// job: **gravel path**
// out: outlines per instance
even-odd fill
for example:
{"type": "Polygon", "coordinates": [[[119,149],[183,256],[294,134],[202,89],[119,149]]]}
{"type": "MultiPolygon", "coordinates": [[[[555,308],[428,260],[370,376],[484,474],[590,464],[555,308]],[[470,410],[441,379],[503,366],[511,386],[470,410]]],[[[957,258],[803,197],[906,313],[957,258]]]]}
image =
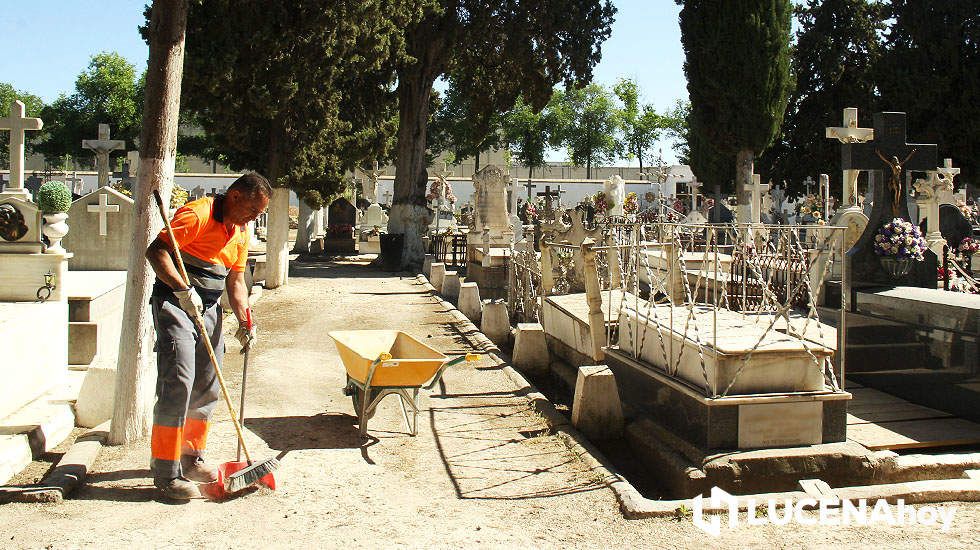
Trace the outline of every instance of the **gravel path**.
{"type": "MultiPolygon", "coordinates": [[[[260,341],[249,368],[248,436],[254,456],[281,456],[278,492],[262,490],[222,504],[200,500],[181,505],[157,501],[147,468],[148,442],[104,450],[86,487],[60,505],[0,505],[0,548],[41,547],[214,547],[223,548],[392,546],[433,547],[768,547],[980,547],[980,504],[959,504],[952,530],[944,534],[933,526],[853,528],[745,526],[714,539],[685,520],[624,520],[612,493],[546,429],[504,372],[485,361],[463,365],[445,374],[445,389],[423,399],[417,438],[407,435],[395,397],[386,398],[369,426],[372,439],[359,438],[350,399],[341,393],[345,374],[328,332],[339,329],[393,328],[406,331],[447,354],[463,353],[469,349],[452,318],[409,277],[391,276],[352,262],[293,263],[289,286],[267,293],[256,307],[260,341]]],[[[232,425],[223,411],[217,415],[209,444],[213,459],[232,459],[235,447],[232,425]]],[[[229,342],[225,370],[236,397],[240,388],[241,357],[229,342]]]]}

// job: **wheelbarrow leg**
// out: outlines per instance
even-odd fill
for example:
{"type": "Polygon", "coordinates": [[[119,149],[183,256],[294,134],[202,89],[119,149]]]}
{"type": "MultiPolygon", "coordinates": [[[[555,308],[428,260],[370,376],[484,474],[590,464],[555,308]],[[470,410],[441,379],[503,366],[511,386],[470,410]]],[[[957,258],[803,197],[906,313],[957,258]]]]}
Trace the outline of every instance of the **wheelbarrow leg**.
{"type": "Polygon", "coordinates": [[[408,398],[406,390],[400,389],[398,391],[399,401],[406,426],[412,436],[415,436],[417,432],[416,428],[417,420],[417,412],[415,412],[415,422],[410,421],[408,413],[408,406],[412,405],[408,398]]]}
{"type": "Polygon", "coordinates": [[[368,411],[371,400],[371,392],[369,387],[365,387],[361,400],[359,415],[359,432],[361,436],[367,436],[368,411]]]}

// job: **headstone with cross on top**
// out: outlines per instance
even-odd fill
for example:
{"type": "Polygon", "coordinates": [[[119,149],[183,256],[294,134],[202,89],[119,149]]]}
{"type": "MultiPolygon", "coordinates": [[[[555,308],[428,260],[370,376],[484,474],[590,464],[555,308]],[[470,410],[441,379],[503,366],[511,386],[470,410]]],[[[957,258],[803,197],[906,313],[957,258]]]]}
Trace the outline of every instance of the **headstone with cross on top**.
{"type": "Polygon", "coordinates": [[[912,269],[907,275],[897,278],[890,277],[881,267],[879,258],[873,251],[874,238],[880,228],[897,217],[913,223],[909,214],[905,172],[910,171],[923,171],[935,169],[937,160],[937,146],[933,144],[914,144],[906,142],[906,114],[902,112],[880,112],[873,115],[874,139],[864,143],[842,143],[842,170],[868,170],[873,182],[874,202],[866,229],[847,256],[852,270],[852,280],[855,286],[880,284],[913,286],[936,288],[937,257],[927,250],[925,261],[915,262],[912,269]],[[883,177],[882,171],[887,171],[887,177],[883,177]]]}

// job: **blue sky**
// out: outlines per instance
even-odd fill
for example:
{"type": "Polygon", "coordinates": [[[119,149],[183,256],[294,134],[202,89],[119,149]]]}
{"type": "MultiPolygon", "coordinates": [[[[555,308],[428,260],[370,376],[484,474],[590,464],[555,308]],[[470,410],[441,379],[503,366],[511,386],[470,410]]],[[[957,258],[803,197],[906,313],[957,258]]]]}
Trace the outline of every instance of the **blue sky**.
{"type": "MultiPolygon", "coordinates": [[[[36,94],[49,103],[60,94],[73,92],[76,75],[86,68],[92,55],[105,51],[117,51],[142,71],[146,65],[147,48],[136,29],[143,21],[144,0],[104,0],[88,1],[66,0],[2,0],[0,4],[0,31],[5,55],[0,57],[0,80],[10,83],[17,89],[36,94]]],[[[611,38],[603,45],[601,62],[595,69],[595,80],[609,86],[622,77],[636,78],[645,101],[653,103],[658,110],[670,107],[678,99],[687,99],[686,84],[682,68],[683,56],[677,19],[680,7],[672,0],[613,0],[618,10],[611,38]]],[[[662,144],[665,160],[671,162],[674,158],[669,142],[662,144]]],[[[553,160],[564,160],[558,155],[553,160]]]]}

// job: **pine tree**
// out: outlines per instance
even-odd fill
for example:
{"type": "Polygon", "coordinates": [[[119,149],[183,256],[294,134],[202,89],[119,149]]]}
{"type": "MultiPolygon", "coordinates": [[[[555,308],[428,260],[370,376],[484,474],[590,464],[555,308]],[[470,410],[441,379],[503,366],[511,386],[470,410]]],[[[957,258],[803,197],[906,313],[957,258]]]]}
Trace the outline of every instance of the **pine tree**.
{"type": "Polygon", "coordinates": [[[886,11],[885,18],[893,21],[885,37],[885,50],[877,69],[877,81],[881,96],[881,110],[902,111],[908,113],[908,136],[915,141],[937,143],[942,157],[949,157],[963,170],[956,183],[970,182],[976,185],[980,180],[980,158],[977,154],[980,132],[976,122],[980,119],[980,4],[975,0],[947,0],[936,2],[893,0],[886,11]]]}
{"type": "Polygon", "coordinates": [[[788,182],[791,190],[802,193],[802,181],[809,175],[815,179],[820,172],[830,175],[833,190],[840,191],[840,150],[839,143],[825,138],[825,128],[839,126],[843,108],[858,107],[860,117],[866,117],[870,126],[870,116],[878,105],[873,70],[881,55],[880,35],[884,27],[880,2],[865,0],[809,0],[806,4],[797,8],[796,15],[800,27],[797,33],[792,64],[796,85],[788,104],[781,135],[760,161],[762,178],[788,182]]]}
{"type": "Polygon", "coordinates": [[[683,7],[679,18],[686,57],[684,66],[691,103],[690,130],[721,154],[736,154],[736,183],[739,201],[740,222],[748,222],[748,189],[751,184],[755,157],[769,146],[777,134],[784,115],[791,84],[789,71],[790,55],[789,49],[791,4],[789,0],[677,0],[683,7]]]}

